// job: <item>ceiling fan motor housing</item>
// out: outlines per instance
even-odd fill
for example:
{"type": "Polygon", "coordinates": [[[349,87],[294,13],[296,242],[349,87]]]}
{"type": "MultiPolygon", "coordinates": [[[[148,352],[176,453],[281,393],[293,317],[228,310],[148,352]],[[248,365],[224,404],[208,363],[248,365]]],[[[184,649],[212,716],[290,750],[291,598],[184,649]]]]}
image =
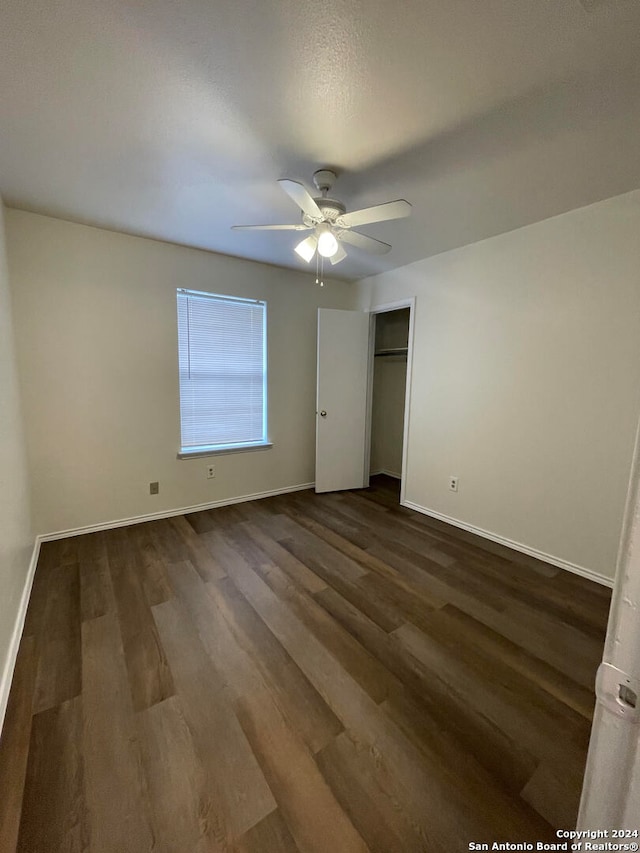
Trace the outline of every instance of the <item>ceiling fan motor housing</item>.
{"type": "Polygon", "coordinates": [[[322,169],[316,171],[313,176],[313,180],[315,185],[320,192],[324,194],[329,191],[330,191],[337,177],[336,173],[328,169],[322,169]]]}
{"type": "MultiPolygon", "coordinates": [[[[333,222],[338,217],[342,215],[346,212],[345,206],[338,200],[323,197],[314,199],[317,205],[320,209],[323,215],[323,221],[333,222]]],[[[312,226],[316,224],[317,220],[305,213],[302,218],[304,224],[308,226],[312,226]]]]}

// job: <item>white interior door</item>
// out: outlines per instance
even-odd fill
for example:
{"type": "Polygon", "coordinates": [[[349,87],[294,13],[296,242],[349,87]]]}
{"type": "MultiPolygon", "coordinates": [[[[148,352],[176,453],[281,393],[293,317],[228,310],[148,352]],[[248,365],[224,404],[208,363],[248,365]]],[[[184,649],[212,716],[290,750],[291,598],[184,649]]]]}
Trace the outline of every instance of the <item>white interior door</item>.
{"type": "Polygon", "coordinates": [[[316,492],[323,492],[365,487],[368,483],[368,467],[365,463],[368,385],[369,343],[370,318],[369,313],[330,309],[318,309],[318,352],[316,418],[316,492]]]}

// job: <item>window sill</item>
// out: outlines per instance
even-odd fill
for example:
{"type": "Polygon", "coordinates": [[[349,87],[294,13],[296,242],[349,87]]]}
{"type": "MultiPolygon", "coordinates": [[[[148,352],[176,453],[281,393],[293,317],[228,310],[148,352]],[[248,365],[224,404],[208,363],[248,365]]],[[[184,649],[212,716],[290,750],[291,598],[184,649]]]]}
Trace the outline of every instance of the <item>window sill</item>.
{"type": "Polygon", "coordinates": [[[198,449],[182,451],[178,452],[177,459],[187,459],[207,457],[230,454],[234,454],[242,452],[267,450],[273,447],[273,442],[266,442],[257,444],[231,446],[215,449],[198,449]]]}

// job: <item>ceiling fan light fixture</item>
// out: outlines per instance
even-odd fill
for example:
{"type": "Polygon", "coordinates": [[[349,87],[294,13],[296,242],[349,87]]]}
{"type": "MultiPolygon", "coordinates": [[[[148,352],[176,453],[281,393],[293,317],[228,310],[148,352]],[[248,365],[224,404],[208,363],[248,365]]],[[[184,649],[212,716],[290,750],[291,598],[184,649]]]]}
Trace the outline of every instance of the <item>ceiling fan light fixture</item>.
{"type": "Polygon", "coordinates": [[[319,234],[317,248],[320,255],[325,258],[331,258],[338,252],[339,246],[338,240],[332,232],[330,226],[323,224],[318,227],[319,234]]]}
{"type": "Polygon", "coordinates": [[[302,241],[295,247],[295,251],[305,262],[310,263],[315,253],[318,243],[318,239],[315,235],[311,235],[302,241]]]}
{"type": "MultiPolygon", "coordinates": [[[[301,211],[302,221],[298,224],[276,224],[232,226],[236,230],[263,231],[313,231],[311,235],[294,247],[299,257],[309,264],[315,256],[321,270],[325,258],[334,265],[341,262],[347,255],[343,244],[352,245],[364,252],[383,255],[391,249],[391,245],[351,229],[364,225],[407,217],[411,212],[411,204],[402,198],[363,209],[347,212],[344,204],[339,200],[326,197],[336,178],[336,173],[330,169],[319,169],[314,175],[314,184],[322,196],[314,199],[303,183],[287,178],[279,180],[279,185],[301,211]]],[[[608,0],[582,0],[586,2],[608,2],[608,0]]]]}

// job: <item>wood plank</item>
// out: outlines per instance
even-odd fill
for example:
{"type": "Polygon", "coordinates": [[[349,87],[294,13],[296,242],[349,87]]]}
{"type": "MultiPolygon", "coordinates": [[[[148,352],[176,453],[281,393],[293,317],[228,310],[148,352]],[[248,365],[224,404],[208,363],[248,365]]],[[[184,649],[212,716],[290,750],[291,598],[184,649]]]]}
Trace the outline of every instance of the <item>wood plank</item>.
{"type": "Polygon", "coordinates": [[[38,637],[38,664],[32,712],[38,713],[79,695],[81,690],[80,597],[80,584],[78,563],[69,563],[52,568],[49,574],[43,620],[38,637]]]}
{"type": "Polygon", "coordinates": [[[384,630],[388,632],[392,631],[403,623],[404,619],[398,615],[394,608],[378,597],[373,589],[358,583],[367,575],[361,575],[354,580],[341,576],[338,566],[335,570],[328,570],[325,561],[317,560],[313,551],[308,550],[308,544],[302,545],[294,539],[282,539],[281,544],[303,562],[312,568],[314,572],[324,579],[329,586],[357,607],[384,630]]]}
{"type": "Polygon", "coordinates": [[[557,669],[584,687],[590,690],[594,689],[596,673],[602,658],[603,642],[592,637],[588,637],[573,627],[544,612],[522,604],[509,606],[502,617],[494,617],[490,626],[557,669]],[[571,649],[571,656],[567,655],[567,649],[571,649]]]}
{"type": "Polygon", "coordinates": [[[213,853],[224,849],[215,838],[215,822],[209,819],[214,812],[207,776],[194,746],[192,736],[185,718],[180,697],[174,696],[136,715],[137,729],[148,788],[152,820],[159,851],[163,853],[183,853],[188,850],[197,853],[213,853]]]}
{"type": "Polygon", "coordinates": [[[529,674],[518,670],[494,654],[489,654],[460,631],[459,622],[453,623],[441,611],[427,616],[420,631],[409,625],[404,626],[394,635],[408,634],[418,637],[421,649],[428,648],[428,654],[433,657],[433,651],[450,661],[450,670],[455,667],[456,671],[470,673],[472,678],[478,679],[478,673],[482,673],[482,681],[495,696],[500,696],[505,703],[526,715],[531,727],[552,732],[554,739],[559,733],[562,740],[578,741],[586,745],[588,741],[589,722],[550,692],[541,688],[529,674]]]}
{"type": "MultiPolygon", "coordinates": [[[[371,573],[357,580],[356,585],[370,595],[375,595],[376,600],[382,602],[387,610],[395,616],[395,621],[399,626],[408,621],[418,627],[422,626],[434,610],[444,606],[444,602],[437,602],[439,607],[435,608],[426,602],[424,597],[413,594],[403,585],[398,584],[379,574],[371,573]]],[[[360,608],[364,613],[364,608],[360,608]]]]}
{"type": "MultiPolygon", "coordinates": [[[[329,557],[327,553],[319,557],[314,541],[325,544],[310,533],[299,539],[280,539],[279,544],[290,556],[287,566],[293,573],[294,579],[307,591],[314,592],[318,590],[318,580],[323,581],[321,589],[329,585],[338,589],[343,595],[366,611],[374,621],[389,632],[403,623],[403,618],[398,616],[394,607],[366,586],[357,583],[368,574],[361,566],[354,580],[349,577],[350,571],[343,575],[344,566],[339,560],[328,570],[329,557]]],[[[225,536],[243,556],[250,566],[258,568],[265,563],[264,551],[273,552],[273,548],[255,549],[251,539],[247,540],[246,533],[251,537],[256,535],[254,530],[240,527],[226,532],[225,536]]],[[[215,534],[207,534],[210,547],[215,551],[219,541],[215,534]]],[[[295,531],[283,523],[278,533],[295,531]]],[[[260,541],[264,544],[264,539],[269,538],[263,535],[260,541]]],[[[349,559],[349,568],[355,564],[349,559]]]]}
{"type": "Polygon", "coordinates": [[[443,606],[445,602],[405,583],[399,573],[378,559],[369,552],[338,533],[331,527],[317,520],[317,516],[335,524],[335,517],[331,518],[330,514],[316,513],[305,503],[290,497],[288,501],[283,504],[284,509],[301,525],[317,536],[361,565],[368,573],[366,577],[368,581],[372,573],[390,581],[396,587],[403,587],[412,598],[417,596],[431,609],[443,606]],[[308,515],[311,511],[312,516],[308,515]]]}
{"type": "Polygon", "coordinates": [[[84,851],[89,850],[89,834],[83,794],[82,719],[82,699],[77,697],[35,715],[32,724],[27,772],[17,849],[17,853],[50,853],[55,850],[84,851]]]}
{"type": "MultiPolygon", "coordinates": [[[[390,688],[396,684],[395,678],[321,607],[308,595],[303,592],[282,573],[277,565],[261,566],[259,570],[263,579],[290,608],[306,627],[325,647],[339,661],[341,665],[376,702],[382,702],[388,694],[390,688]]],[[[227,565],[232,565],[242,558],[233,547],[233,543],[217,534],[214,539],[207,539],[227,565]]]]}
{"type": "Polygon", "coordinates": [[[37,669],[36,642],[33,636],[23,636],[17,659],[0,741],[0,851],[14,851],[16,847],[21,813],[28,759],[32,719],[32,700],[37,669]]]}
{"type": "MultiPolygon", "coordinates": [[[[195,533],[199,535],[209,532],[223,531],[231,526],[235,526],[245,520],[246,516],[242,510],[242,503],[238,503],[188,514],[183,516],[195,533]]],[[[263,517],[257,501],[250,502],[251,514],[254,519],[259,515],[263,517]]]]}
{"type": "MultiPolygon", "coordinates": [[[[244,507],[244,501],[239,503],[223,506],[206,511],[212,525],[212,530],[222,532],[226,530],[229,526],[235,526],[246,519],[244,507]]],[[[251,513],[254,518],[260,517],[266,518],[269,513],[265,514],[263,507],[264,501],[256,501],[250,502],[251,508],[251,513]]]]}
{"type": "Polygon", "coordinates": [[[455,557],[458,574],[473,571],[487,582],[510,603],[534,604],[565,623],[571,625],[603,642],[604,638],[602,626],[607,617],[608,608],[600,595],[593,595],[591,590],[587,589],[577,596],[568,592],[561,583],[539,575],[534,569],[483,552],[479,549],[461,544],[450,537],[450,541],[442,545],[443,550],[455,557]]]}
{"type": "Polygon", "coordinates": [[[172,566],[172,583],[186,603],[204,645],[232,698],[235,711],[293,836],[302,849],[311,853],[332,849],[344,851],[365,851],[366,847],[326,785],[301,736],[285,719],[254,663],[235,638],[227,620],[230,612],[217,584],[207,584],[208,597],[202,595],[201,583],[193,570],[188,574],[185,567],[172,566]]]}
{"type": "Polygon", "coordinates": [[[70,565],[77,564],[78,560],[77,543],[78,545],[78,537],[72,536],[66,536],[54,542],[58,555],[58,565],[70,565]]]}
{"type": "Polygon", "coordinates": [[[147,786],[142,772],[140,752],[119,627],[114,613],[83,622],[82,631],[82,657],[83,661],[82,730],[75,735],[84,745],[86,806],[91,830],[91,853],[135,853],[153,850],[154,840],[150,822],[147,786]]]}
{"type": "Polygon", "coordinates": [[[155,624],[142,587],[138,555],[132,547],[129,533],[124,528],[109,531],[107,538],[107,547],[109,566],[115,597],[131,693],[135,710],[142,710],[173,695],[175,691],[171,672],[157,632],[155,624]]]}
{"type": "Polygon", "coordinates": [[[310,496],[297,494],[280,505],[282,512],[289,514],[292,506],[297,507],[307,516],[317,521],[325,528],[353,544],[360,550],[365,550],[371,541],[371,529],[363,523],[363,519],[357,520],[340,512],[334,505],[327,505],[324,495],[310,496]]]}
{"type": "Polygon", "coordinates": [[[511,641],[451,605],[446,605],[437,616],[429,617],[434,621],[439,621],[450,626],[466,644],[483,653],[487,659],[503,663],[544,689],[551,695],[581,715],[588,721],[592,721],[595,698],[593,692],[578,684],[573,680],[511,641]]]}
{"type": "Polygon", "coordinates": [[[223,567],[216,561],[206,546],[183,517],[177,516],[168,520],[170,525],[183,543],[186,551],[186,559],[194,566],[204,581],[210,580],[214,581],[222,579],[226,574],[223,567]]]}
{"type": "Polygon", "coordinates": [[[477,586],[470,582],[468,586],[464,584],[450,583],[448,577],[437,572],[431,572],[426,563],[417,559],[415,554],[409,554],[397,544],[391,547],[391,543],[384,545],[373,542],[368,550],[378,558],[394,568],[406,581],[442,601],[453,604],[464,612],[478,619],[489,620],[504,609],[505,602],[496,596],[478,595],[477,586]]]}
{"type": "Polygon", "coordinates": [[[200,534],[216,529],[213,521],[212,521],[208,512],[206,511],[187,513],[184,517],[187,522],[191,525],[195,533],[200,534]]]}
{"type": "Polygon", "coordinates": [[[226,578],[216,584],[218,605],[223,612],[237,642],[251,658],[252,662],[262,677],[287,721],[300,735],[312,753],[316,753],[342,731],[342,725],[302,672],[230,580],[226,578]]]}
{"type": "MultiPolygon", "coordinates": [[[[274,516],[281,514],[278,503],[278,495],[253,501],[241,502],[235,505],[235,509],[241,518],[242,522],[250,521],[255,523],[266,522],[274,516]]],[[[308,493],[314,494],[310,489],[308,493]]],[[[297,493],[302,495],[302,492],[297,493]]]]}
{"type": "Polygon", "coordinates": [[[299,849],[291,835],[279,809],[278,808],[240,838],[234,849],[234,853],[299,853],[299,849]]]}
{"type": "Polygon", "coordinates": [[[227,568],[234,582],[258,612],[345,725],[364,744],[379,751],[380,758],[387,766],[384,778],[388,793],[405,803],[412,820],[418,824],[430,851],[450,850],[453,839],[474,837],[483,816],[465,814],[462,801],[457,809],[450,805],[460,799],[460,792],[440,777],[429,776],[416,758],[414,749],[401,732],[380,710],[370,698],[315,638],[309,636],[303,625],[250,568],[239,560],[227,568]],[[428,790],[428,798],[423,795],[428,790]]]}
{"type": "Polygon", "coordinates": [[[585,763],[569,768],[556,761],[543,761],[522,791],[523,800],[531,804],[552,826],[572,828],[576,825],[581,794],[585,763]]]}
{"type": "MultiPolygon", "coordinates": [[[[203,646],[197,629],[182,602],[174,599],[152,608],[169,660],[176,675],[176,685],[195,748],[209,781],[212,804],[210,816],[216,840],[224,849],[273,810],[276,805],[268,785],[230,704],[225,686],[203,646]]],[[[174,563],[169,570],[177,569],[174,563]]]]}
{"type": "Polygon", "coordinates": [[[448,686],[439,673],[424,668],[416,658],[406,654],[398,643],[331,589],[317,595],[317,600],[397,677],[397,683],[389,692],[387,701],[382,706],[394,708],[393,719],[401,718],[400,728],[409,730],[422,713],[427,712],[437,720],[439,725],[459,738],[471,755],[512,788],[519,792],[533,772],[537,762],[534,754],[520,747],[518,740],[507,735],[493,722],[466,701],[460,701],[460,697],[448,686]],[[410,704],[397,698],[405,695],[406,690],[413,696],[410,704]]]}
{"type": "MultiPolygon", "coordinates": [[[[259,566],[273,563],[281,568],[298,587],[312,593],[326,588],[327,584],[311,570],[288,551],[279,543],[254,524],[244,523],[228,528],[225,532],[225,537],[242,555],[250,565],[259,566]]],[[[220,539],[215,535],[203,537],[214,551],[218,545],[220,539]]]]}
{"type": "Polygon", "coordinates": [[[316,849],[321,837],[319,819],[333,827],[323,831],[335,837],[336,849],[362,849],[354,841],[352,829],[329,794],[299,734],[288,724],[254,663],[235,637],[228,620],[232,612],[229,606],[229,599],[222,594],[218,584],[208,584],[207,589],[211,597],[203,596],[200,582],[192,569],[190,578],[184,568],[172,565],[172,581],[185,602],[211,659],[234,699],[234,707],[271,788],[286,816],[294,837],[305,839],[305,849],[316,849]]]}
{"type": "Polygon", "coordinates": [[[166,566],[155,545],[151,533],[146,524],[140,524],[129,528],[130,539],[138,555],[136,563],[140,570],[140,577],[142,589],[147,603],[149,607],[162,603],[170,599],[173,594],[167,575],[166,566]]]}
{"type": "Polygon", "coordinates": [[[425,667],[427,678],[439,675],[461,705],[471,696],[476,708],[509,736],[537,755],[553,757],[561,755],[564,763],[571,765],[585,753],[588,745],[589,728],[581,717],[568,711],[563,716],[557,702],[542,691],[522,691],[522,680],[516,688],[503,672],[497,678],[489,668],[478,670],[461,656],[452,654],[432,637],[427,637],[412,625],[406,624],[392,634],[402,647],[425,667]]]}
{"type": "Polygon", "coordinates": [[[445,569],[455,564],[455,558],[440,548],[440,543],[426,531],[413,527],[401,514],[384,509],[367,500],[363,493],[351,493],[342,493],[328,496],[329,501],[340,511],[349,516],[358,520],[366,519],[371,526],[373,532],[376,537],[383,536],[387,543],[398,543],[409,550],[428,558],[429,562],[445,569]]]}
{"type": "Polygon", "coordinates": [[[366,569],[329,544],[324,540],[311,533],[288,516],[281,515],[261,526],[263,530],[267,526],[270,535],[274,536],[289,551],[318,575],[326,579],[326,575],[338,577],[345,580],[354,580],[366,573],[366,569]],[[274,532],[273,528],[277,518],[278,530],[274,532]]]}
{"type": "Polygon", "coordinates": [[[403,803],[390,799],[379,783],[375,757],[368,750],[358,749],[345,732],[322,751],[317,758],[320,768],[342,806],[372,851],[383,853],[424,853],[426,840],[420,832],[416,832],[409,817],[403,811],[403,803]]]}
{"type": "Polygon", "coordinates": [[[78,537],[77,549],[79,565],[80,585],[81,617],[83,621],[101,616],[115,611],[115,600],[109,570],[105,538],[103,531],[78,537]]]}
{"type": "Polygon", "coordinates": [[[275,705],[257,692],[246,694],[238,703],[239,718],[256,754],[292,835],[300,849],[309,853],[324,853],[329,850],[339,850],[345,853],[366,853],[368,846],[338,802],[301,740],[278,713],[275,705]]]}
{"type": "Polygon", "coordinates": [[[432,562],[445,568],[455,564],[455,558],[441,549],[438,540],[423,529],[412,526],[405,514],[399,511],[399,505],[394,506],[394,511],[378,506],[367,499],[363,491],[330,495],[329,500],[341,511],[347,515],[361,520],[366,519],[376,535],[383,535],[386,542],[398,542],[417,553],[422,554],[432,562]]]}
{"type": "MultiPolygon", "coordinates": [[[[406,589],[410,594],[417,595],[430,607],[439,607],[448,602],[454,603],[466,612],[477,615],[504,609],[504,601],[495,595],[485,604],[487,590],[483,587],[485,598],[481,602],[473,593],[473,577],[468,583],[447,584],[448,578],[436,564],[432,564],[425,556],[405,548],[402,543],[389,541],[384,535],[376,537],[374,529],[366,527],[355,511],[349,516],[342,515],[339,511],[341,504],[334,502],[329,508],[323,502],[319,510],[315,505],[312,510],[313,514],[323,519],[324,523],[360,549],[366,549],[372,561],[367,567],[406,589]]],[[[321,499],[328,496],[320,495],[321,499]]]]}
{"type": "Polygon", "coordinates": [[[506,605],[504,590],[499,590],[480,575],[460,567],[453,562],[445,567],[433,562],[429,557],[418,551],[407,547],[401,540],[381,546],[375,542],[368,548],[373,554],[397,567],[399,571],[408,572],[436,589],[443,584],[447,592],[440,595],[445,601],[452,601],[452,595],[471,597],[477,606],[477,602],[498,612],[503,611],[506,605]]]}
{"type": "MultiPolygon", "coordinates": [[[[490,788],[498,787],[517,797],[535,771],[539,759],[506,734],[471,705],[464,707],[452,704],[451,697],[441,680],[430,685],[430,691],[416,692],[406,688],[393,692],[381,707],[419,750],[434,752],[439,742],[446,755],[440,757],[440,762],[455,768],[458,776],[468,780],[480,779],[487,773],[490,788]]],[[[510,810],[505,808],[502,812],[507,816],[510,810]]]]}
{"type": "Polygon", "coordinates": [[[595,672],[602,653],[602,643],[551,617],[542,611],[516,603],[506,604],[504,600],[494,606],[494,601],[483,592],[479,598],[477,587],[470,583],[468,590],[462,582],[452,585],[428,572],[420,569],[413,559],[408,560],[400,547],[392,550],[382,545],[374,544],[370,550],[421,588],[426,586],[427,590],[524,649],[529,653],[562,672],[589,690],[593,688],[595,672]],[[572,650],[571,656],[566,654],[567,648],[572,650]]]}
{"type": "Polygon", "coordinates": [[[40,556],[36,569],[26,614],[23,632],[23,636],[28,637],[35,637],[39,635],[43,629],[44,625],[48,591],[48,586],[50,579],[49,572],[46,567],[44,558],[40,556]]]}
{"type": "Polygon", "coordinates": [[[162,520],[151,521],[146,523],[146,530],[164,563],[166,564],[183,560],[188,559],[188,552],[185,543],[174,528],[169,523],[169,519],[160,519],[162,520]]]}

